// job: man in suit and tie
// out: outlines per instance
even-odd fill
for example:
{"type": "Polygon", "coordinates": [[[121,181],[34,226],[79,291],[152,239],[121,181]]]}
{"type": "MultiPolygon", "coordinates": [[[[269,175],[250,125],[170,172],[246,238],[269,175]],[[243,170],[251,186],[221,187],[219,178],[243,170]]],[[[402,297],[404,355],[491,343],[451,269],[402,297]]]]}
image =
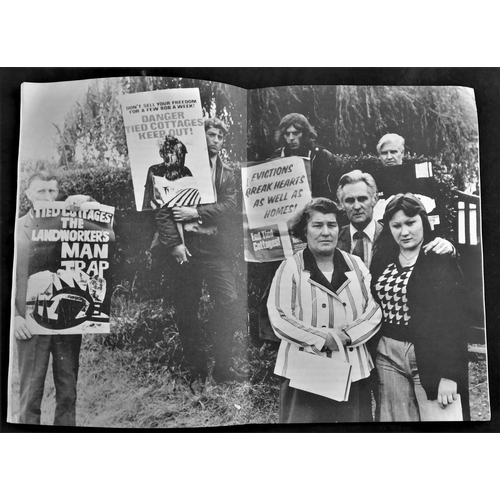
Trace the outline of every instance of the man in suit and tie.
{"type": "MultiPolygon", "coordinates": [[[[380,238],[383,228],[382,224],[374,219],[374,208],[378,200],[376,182],[372,176],[359,170],[354,170],[345,174],[340,178],[337,193],[338,199],[349,221],[349,225],[345,226],[340,232],[337,247],[361,258],[369,269],[374,254],[391,244],[385,237],[380,238]]],[[[437,237],[424,247],[425,254],[431,251],[437,254],[442,255],[454,252],[454,248],[450,241],[437,237]]]]}

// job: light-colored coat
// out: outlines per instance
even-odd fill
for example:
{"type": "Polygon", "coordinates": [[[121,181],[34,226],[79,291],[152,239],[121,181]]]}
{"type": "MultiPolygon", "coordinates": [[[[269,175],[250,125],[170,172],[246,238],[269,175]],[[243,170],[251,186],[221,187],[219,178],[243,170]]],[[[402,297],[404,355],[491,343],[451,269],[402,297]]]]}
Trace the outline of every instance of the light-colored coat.
{"type": "Polygon", "coordinates": [[[370,289],[371,277],[368,270],[359,258],[336,248],[334,256],[334,273],[330,284],[319,270],[310,251],[306,248],[282,263],[275,275],[267,302],[270,321],[277,336],[282,339],[274,372],[286,378],[290,350],[303,350],[323,357],[331,354],[323,351],[327,332],[335,336],[332,328],[343,328],[353,342],[341,351],[332,351],[332,357],[352,364],[352,382],[368,377],[374,365],[365,343],[379,330],[383,312],[373,298],[370,289]]]}

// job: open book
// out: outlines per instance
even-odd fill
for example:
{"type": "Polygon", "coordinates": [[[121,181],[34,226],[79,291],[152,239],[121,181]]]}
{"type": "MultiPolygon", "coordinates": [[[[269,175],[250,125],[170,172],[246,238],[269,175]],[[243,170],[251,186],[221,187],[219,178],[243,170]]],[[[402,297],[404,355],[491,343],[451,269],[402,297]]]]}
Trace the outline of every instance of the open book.
{"type": "MultiPolygon", "coordinates": [[[[114,218],[97,222],[98,229],[80,225],[78,211],[67,221],[35,220],[49,229],[59,232],[63,224],[74,224],[69,263],[70,289],[62,302],[60,324],[75,326],[82,316],[89,320],[88,328],[65,333],[96,333],[83,336],[79,351],[77,425],[111,427],[193,427],[278,422],[278,380],[273,375],[277,345],[259,338],[260,316],[265,309],[265,292],[280,262],[304,247],[304,242],[289,233],[289,222],[312,197],[323,196],[335,200],[340,176],[355,169],[371,173],[377,182],[377,197],[381,202],[404,189],[428,198],[434,233],[453,241],[470,287],[470,309],[466,313],[476,333],[473,343],[484,345],[484,314],[478,181],[477,121],[473,90],[457,87],[286,86],[252,89],[192,78],[150,76],[23,84],[21,94],[21,120],[18,174],[18,219],[31,216],[34,196],[28,180],[39,171],[54,175],[57,182],[53,202],[62,203],[72,196],[85,195],[97,201],[114,218]],[[160,210],[178,207],[196,209],[196,214],[173,229],[193,256],[190,232],[210,239],[233,275],[236,300],[227,313],[238,316],[228,355],[239,378],[234,384],[217,384],[212,376],[217,337],[208,319],[219,298],[207,281],[190,310],[202,323],[198,340],[209,361],[204,399],[196,399],[189,387],[188,347],[179,340],[174,301],[179,298],[176,272],[189,266],[190,257],[172,263],[170,246],[151,247],[158,230],[156,216],[160,210]],[[383,167],[376,148],[379,140],[386,132],[397,132],[407,140],[402,165],[383,167]],[[292,112],[307,119],[311,129],[300,131],[299,147],[287,140],[279,123],[292,112]],[[223,146],[212,156],[206,137],[205,119],[221,119],[226,129],[223,146]],[[94,256],[94,246],[104,253],[103,245],[91,231],[107,231],[114,244],[113,254],[94,256]],[[231,179],[231,207],[217,190],[227,177],[231,179]],[[91,325],[105,317],[109,335],[91,325]],[[109,270],[95,263],[109,261],[109,270]]],[[[339,401],[349,398],[349,367],[303,353],[291,386],[316,391],[339,401]],[[337,381],[330,387],[324,384],[324,377],[337,381]]],[[[16,270],[20,260],[15,260],[9,382],[9,422],[19,422],[20,398],[19,342],[13,334],[21,313],[17,308],[16,270]]],[[[28,244],[40,255],[38,244],[53,244],[53,258],[36,261],[40,272],[58,273],[61,241],[34,241],[31,231],[28,244]]],[[[55,407],[53,379],[47,375],[41,424],[52,424],[55,407]]],[[[37,301],[38,318],[54,314],[57,304],[47,295],[44,305],[37,301]]],[[[61,279],[52,278],[58,289],[61,279]]]]}

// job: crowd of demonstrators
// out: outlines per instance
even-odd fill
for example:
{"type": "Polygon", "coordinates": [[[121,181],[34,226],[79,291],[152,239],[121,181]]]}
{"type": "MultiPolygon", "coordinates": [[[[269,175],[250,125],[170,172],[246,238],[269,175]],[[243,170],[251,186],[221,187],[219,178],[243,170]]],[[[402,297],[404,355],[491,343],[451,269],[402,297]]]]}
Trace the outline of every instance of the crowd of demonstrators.
{"type": "MultiPolygon", "coordinates": [[[[82,341],[82,334],[40,335],[33,332],[26,320],[26,306],[29,275],[48,270],[56,273],[59,260],[57,253],[59,250],[52,244],[32,244],[31,233],[36,227],[33,210],[33,203],[43,201],[56,201],[59,193],[58,179],[54,176],[43,171],[36,173],[29,178],[25,193],[32,206],[27,214],[17,220],[16,235],[16,285],[13,333],[17,350],[20,387],[19,423],[30,424],[40,424],[41,408],[46,377],[51,355],[56,401],[54,425],[63,426],[76,426],[76,405],[80,350],[82,341]]],[[[95,201],[87,195],[71,195],[66,200],[66,207],[71,210],[78,210],[90,201],[95,208],[95,201]]]]}
{"type": "MultiPolygon", "coordinates": [[[[285,261],[247,265],[251,277],[260,277],[260,335],[280,340],[275,370],[280,376],[280,422],[372,422],[372,394],[376,401],[376,420],[387,421],[446,419],[460,394],[464,419],[468,419],[467,377],[461,328],[456,311],[461,284],[456,250],[448,240],[432,236],[425,206],[412,194],[388,197],[383,220],[376,220],[374,209],[383,193],[371,173],[354,170],[343,174],[332,153],[316,144],[317,133],[303,114],[291,113],[283,117],[276,132],[277,149],[270,159],[297,155],[310,159],[312,201],[295,217],[292,232],[308,246],[285,261]],[[342,357],[352,365],[352,383],[348,401],[339,402],[291,387],[287,374],[292,368],[290,354],[296,351],[305,351],[315,356],[342,357]],[[445,310],[455,319],[446,323],[440,310],[445,310]],[[394,304],[402,305],[402,314],[394,314],[394,304]],[[340,227],[341,213],[349,223],[340,227]]],[[[154,207],[157,230],[151,251],[163,259],[175,291],[174,298],[179,336],[190,377],[190,390],[195,394],[201,394],[209,377],[216,383],[246,380],[232,365],[233,339],[239,320],[247,317],[238,300],[231,252],[234,222],[238,220],[236,183],[232,169],[222,160],[221,153],[228,130],[226,124],[215,117],[204,121],[215,203],[192,206],[161,206],[156,199],[151,174],[170,180],[193,175],[183,163],[187,152],[181,143],[165,143],[159,150],[164,162],[149,169],[143,207],[154,207]],[[214,302],[208,338],[203,335],[198,313],[204,282],[214,302]],[[213,344],[213,370],[207,352],[208,343],[213,344]]],[[[18,220],[15,335],[18,348],[21,386],[21,423],[39,423],[46,370],[52,353],[56,391],[56,425],[75,425],[75,403],[81,335],[34,336],[24,321],[28,261],[33,258],[29,235],[30,213],[18,220]]],[[[404,164],[404,139],[396,134],[385,134],[376,146],[379,158],[386,171],[404,164]]],[[[38,174],[30,179],[26,193],[30,201],[57,199],[57,178],[38,174]]],[[[33,263],[50,270],[52,256],[39,251],[33,263]]],[[[79,195],[67,199],[74,208],[89,199],[79,195]]],[[[403,183],[396,186],[406,193],[403,183]]]]}
{"type": "MultiPolygon", "coordinates": [[[[393,278],[385,276],[384,287],[398,291],[388,295],[390,301],[404,301],[407,309],[405,319],[407,328],[395,328],[401,335],[395,338],[382,337],[378,334],[365,335],[361,343],[368,362],[368,369],[361,382],[356,379],[356,390],[348,402],[335,403],[321,396],[290,388],[286,373],[294,368],[287,365],[286,353],[297,348],[309,350],[314,355],[324,355],[325,338],[335,337],[333,344],[346,346],[346,339],[331,320],[343,315],[338,313],[327,316],[331,322],[318,320],[318,311],[312,316],[314,324],[304,323],[304,305],[312,307],[303,297],[304,291],[301,284],[305,282],[312,287],[322,282],[321,293],[331,293],[332,298],[343,302],[338,292],[338,282],[334,278],[336,267],[335,251],[331,252],[321,266],[305,265],[303,254],[299,253],[281,265],[275,275],[268,302],[269,315],[274,332],[281,340],[276,369],[281,376],[280,422],[331,422],[342,421],[371,421],[372,413],[365,411],[370,389],[376,402],[375,418],[379,421],[402,421],[468,419],[467,374],[464,358],[463,323],[452,321],[445,325],[437,319],[435,304],[442,304],[443,310],[450,310],[451,303],[458,306],[462,284],[454,246],[447,240],[440,237],[433,238],[424,205],[414,195],[407,195],[419,202],[419,218],[427,220],[425,241],[420,241],[414,260],[405,266],[404,276],[406,281],[396,287],[393,278]],[[448,303],[437,300],[433,303],[423,300],[425,291],[417,281],[441,266],[450,271],[429,284],[434,290],[424,298],[446,295],[448,303]],[[461,395],[463,415],[448,410],[457,398],[457,393],[461,395]],[[388,343],[392,349],[401,341],[397,361],[390,358],[390,351],[384,350],[388,343]],[[391,391],[397,378],[388,376],[392,369],[399,371],[406,384],[398,380],[398,388],[391,391]],[[413,409],[406,411],[390,411],[391,406],[413,409]],[[417,261],[421,262],[413,279],[411,271],[417,261]],[[448,357],[451,361],[439,365],[439,359],[448,357]],[[424,371],[422,385],[418,366],[424,371]],[[443,411],[425,411],[436,406],[443,411]],[[422,320],[427,309],[430,313],[426,321],[422,320]],[[400,388],[405,394],[398,399],[397,395],[400,388]],[[406,338],[400,331],[412,331],[406,338]],[[378,370],[372,370],[376,358],[378,370]],[[343,414],[337,407],[344,408],[347,413],[343,414]],[[427,342],[430,334],[433,342],[427,342]],[[421,400],[430,401],[427,406],[421,400]],[[429,382],[430,372],[434,378],[429,382]],[[353,404],[355,409],[347,410],[353,404]],[[396,362],[401,364],[394,368],[396,362]]],[[[380,193],[375,180],[369,173],[353,170],[339,177],[336,197],[349,222],[344,228],[332,227],[329,231],[325,223],[322,238],[335,248],[360,259],[364,268],[369,269],[393,255],[394,242],[393,199],[398,199],[399,194],[388,196],[384,220],[380,222],[373,217],[380,193]]],[[[399,175],[404,156],[404,138],[396,134],[387,134],[379,140],[377,151],[389,182],[395,171],[387,172],[394,166],[397,170],[397,189],[405,192],[406,177],[399,175]]],[[[381,302],[383,315],[383,331],[394,322],[393,310],[394,304],[381,302]]],[[[314,298],[314,309],[318,303],[317,290],[305,292],[308,299],[314,298]]],[[[328,312],[336,301],[324,302],[328,312]]],[[[403,244],[409,246],[410,237],[405,233],[403,244]]],[[[309,254],[310,241],[307,237],[308,248],[302,253],[309,254]]],[[[291,141],[298,134],[291,133],[291,141]]],[[[313,204],[317,201],[313,190],[313,204]]],[[[337,216],[329,215],[337,223],[337,216]]]]}

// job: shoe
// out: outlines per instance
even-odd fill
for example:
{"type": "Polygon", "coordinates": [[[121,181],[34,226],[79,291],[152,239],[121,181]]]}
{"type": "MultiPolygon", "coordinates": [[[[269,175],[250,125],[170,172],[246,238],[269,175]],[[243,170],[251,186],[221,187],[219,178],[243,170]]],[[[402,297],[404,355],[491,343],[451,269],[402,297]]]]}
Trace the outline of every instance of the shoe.
{"type": "Polygon", "coordinates": [[[226,367],[218,367],[216,364],[212,373],[212,377],[215,382],[219,384],[226,382],[239,382],[239,383],[247,381],[249,377],[239,373],[235,372],[232,368],[226,367]]]}
{"type": "Polygon", "coordinates": [[[204,391],[206,382],[207,374],[205,373],[192,371],[191,373],[190,384],[189,384],[191,392],[196,396],[200,396],[204,391]]]}

